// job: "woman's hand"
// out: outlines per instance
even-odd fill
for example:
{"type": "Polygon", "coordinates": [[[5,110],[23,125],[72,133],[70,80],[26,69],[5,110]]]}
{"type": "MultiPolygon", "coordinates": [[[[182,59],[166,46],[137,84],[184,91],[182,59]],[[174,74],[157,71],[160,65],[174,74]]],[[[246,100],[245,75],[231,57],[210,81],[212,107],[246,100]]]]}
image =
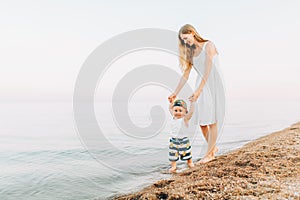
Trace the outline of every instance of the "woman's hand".
{"type": "Polygon", "coordinates": [[[172,93],[174,94],[171,94],[168,98],[168,99],[170,103],[173,103],[176,98],[176,94],[172,93]]]}
{"type": "Polygon", "coordinates": [[[192,94],[189,98],[190,101],[193,102],[197,101],[197,100],[200,95],[200,93],[196,92],[192,94]]]}

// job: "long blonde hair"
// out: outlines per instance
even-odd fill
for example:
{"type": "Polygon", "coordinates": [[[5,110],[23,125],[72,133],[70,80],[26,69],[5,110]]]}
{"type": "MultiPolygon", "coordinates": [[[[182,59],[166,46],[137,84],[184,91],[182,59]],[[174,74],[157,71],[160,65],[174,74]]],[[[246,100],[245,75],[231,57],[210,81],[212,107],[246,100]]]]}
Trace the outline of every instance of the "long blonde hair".
{"type": "Polygon", "coordinates": [[[209,40],[207,40],[202,38],[193,26],[189,24],[187,24],[180,28],[178,35],[179,43],[179,61],[182,71],[184,71],[191,68],[193,64],[193,59],[194,51],[196,47],[194,43],[192,46],[188,47],[185,43],[181,38],[180,35],[183,34],[190,34],[190,33],[194,34],[194,39],[199,42],[205,42],[209,40]]]}

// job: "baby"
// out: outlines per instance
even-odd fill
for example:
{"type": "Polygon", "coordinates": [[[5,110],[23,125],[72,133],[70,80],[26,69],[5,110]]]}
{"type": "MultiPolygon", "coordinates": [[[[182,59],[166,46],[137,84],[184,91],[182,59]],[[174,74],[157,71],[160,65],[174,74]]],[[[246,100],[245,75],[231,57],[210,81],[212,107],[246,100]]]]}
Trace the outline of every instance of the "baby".
{"type": "Polygon", "coordinates": [[[188,112],[186,103],[182,100],[176,100],[171,102],[169,106],[169,110],[171,114],[173,117],[171,124],[171,134],[169,146],[169,159],[171,162],[171,167],[169,171],[172,173],[176,173],[176,160],[177,162],[180,156],[181,161],[182,160],[187,161],[187,163],[190,168],[195,166],[194,165],[192,160],[191,147],[190,142],[188,136],[189,121],[191,118],[194,111],[195,103],[196,102],[191,102],[190,111],[188,112]]]}

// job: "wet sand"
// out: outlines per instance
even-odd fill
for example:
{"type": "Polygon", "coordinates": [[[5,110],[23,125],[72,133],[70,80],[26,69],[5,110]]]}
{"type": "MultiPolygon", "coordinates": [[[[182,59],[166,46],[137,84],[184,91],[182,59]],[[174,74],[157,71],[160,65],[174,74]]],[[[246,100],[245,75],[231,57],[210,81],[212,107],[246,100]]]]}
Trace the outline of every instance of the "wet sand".
{"type": "Polygon", "coordinates": [[[143,199],[168,199],[172,200],[179,199],[300,199],[300,122],[285,129],[260,138],[247,144],[241,148],[220,156],[217,156],[215,160],[205,164],[197,165],[193,168],[180,173],[174,174],[169,180],[161,180],[145,188],[138,192],[117,197],[114,199],[130,199],[134,200],[143,199]]]}

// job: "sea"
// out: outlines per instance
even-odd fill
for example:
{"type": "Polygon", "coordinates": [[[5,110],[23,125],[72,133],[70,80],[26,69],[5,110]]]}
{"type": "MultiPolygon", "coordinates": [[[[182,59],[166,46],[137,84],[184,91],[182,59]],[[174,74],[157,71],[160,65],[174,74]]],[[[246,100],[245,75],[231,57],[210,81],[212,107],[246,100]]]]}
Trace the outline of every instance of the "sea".
{"type": "MultiPolygon", "coordinates": [[[[166,108],[167,103],[162,105],[166,121],[156,122],[156,115],[151,115],[151,102],[137,102],[128,106],[128,113],[119,113],[113,109],[110,102],[102,102],[95,106],[95,114],[100,132],[92,141],[99,141],[92,144],[86,137],[89,133],[89,129],[80,129],[75,115],[73,102],[64,101],[60,102],[35,102],[1,102],[0,107],[0,196],[0,200],[13,200],[17,199],[28,200],[86,200],[109,199],[118,195],[136,191],[153,183],[158,180],[172,177],[167,172],[169,166],[168,155],[168,119],[170,114],[166,108]],[[122,122],[115,121],[127,115],[134,127],[124,128],[122,122]],[[162,127],[154,132],[149,131],[147,127],[156,123],[162,127]],[[141,131],[138,133],[129,131],[141,131]]],[[[219,132],[217,143],[219,149],[217,156],[238,148],[260,137],[282,129],[300,121],[300,103],[295,101],[228,101],[226,105],[226,113],[223,125],[219,132]]],[[[205,153],[207,146],[199,128],[197,126],[192,137],[192,144],[193,160],[199,160],[205,153]]],[[[185,170],[187,165],[183,162],[178,161],[179,170],[185,170]]],[[[86,123],[94,123],[87,120],[86,123]]]]}

